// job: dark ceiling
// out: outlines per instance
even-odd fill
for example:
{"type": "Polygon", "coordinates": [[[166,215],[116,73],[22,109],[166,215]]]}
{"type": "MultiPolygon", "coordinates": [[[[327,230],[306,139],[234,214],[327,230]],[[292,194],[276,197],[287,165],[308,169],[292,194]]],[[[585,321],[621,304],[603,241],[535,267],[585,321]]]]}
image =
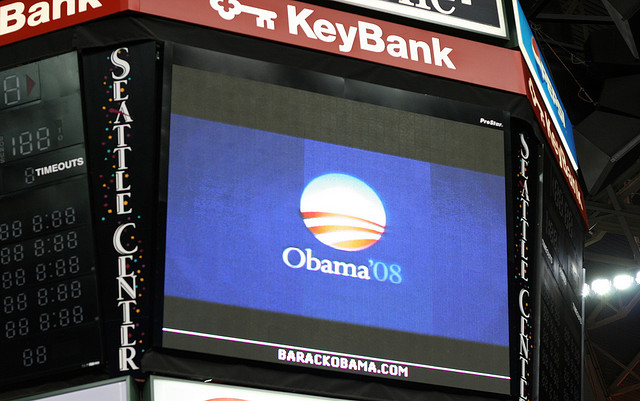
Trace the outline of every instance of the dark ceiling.
{"type": "MultiPolygon", "coordinates": [[[[561,97],[573,124],[581,175],[586,192],[590,229],[585,239],[584,263],[588,283],[599,277],[613,278],[618,273],[626,272],[635,276],[640,269],[640,66],[638,52],[640,45],[640,0],[520,0],[551,71],[561,97]]],[[[586,298],[585,339],[585,400],[640,401],[640,289],[635,285],[632,289],[605,296],[590,296],[586,298]]]]}

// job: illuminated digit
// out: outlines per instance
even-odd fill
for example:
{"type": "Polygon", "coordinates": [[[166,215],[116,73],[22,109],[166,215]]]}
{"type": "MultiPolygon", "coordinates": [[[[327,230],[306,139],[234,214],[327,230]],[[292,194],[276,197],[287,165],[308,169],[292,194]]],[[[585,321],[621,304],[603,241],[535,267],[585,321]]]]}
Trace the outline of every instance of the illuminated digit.
{"type": "Polygon", "coordinates": [[[79,258],[78,257],[74,255],[69,258],[69,271],[74,274],[79,272],[80,268],[79,262],[79,258]]]}
{"type": "Polygon", "coordinates": [[[66,263],[64,259],[58,259],[55,262],[56,277],[61,277],[65,275],[66,271],[66,263]]]}
{"type": "Polygon", "coordinates": [[[61,309],[58,314],[59,318],[59,322],[60,326],[65,327],[69,325],[70,321],[70,317],[69,310],[65,308],[66,309],[61,309]]]}
{"type": "Polygon", "coordinates": [[[39,257],[44,255],[45,253],[45,245],[44,240],[40,239],[37,239],[34,243],[34,252],[35,256],[39,257]]]}
{"type": "Polygon", "coordinates": [[[34,361],[33,358],[33,351],[30,349],[24,349],[23,352],[22,356],[23,360],[23,366],[28,367],[32,366],[34,361]]]}
{"type": "Polygon", "coordinates": [[[29,130],[24,132],[20,133],[19,140],[19,152],[21,156],[28,155],[33,152],[33,135],[29,130]]]}
{"type": "Polygon", "coordinates": [[[78,305],[74,307],[72,311],[73,315],[73,321],[75,324],[79,324],[83,322],[83,310],[82,306],[78,305]]]}
{"type": "Polygon", "coordinates": [[[20,88],[20,83],[19,79],[17,75],[13,74],[8,76],[3,80],[4,102],[6,106],[10,106],[16,104],[21,101],[20,88]]]}
{"type": "Polygon", "coordinates": [[[62,224],[62,212],[59,210],[55,210],[51,213],[52,225],[55,229],[56,228],[60,227],[62,224]]]}
{"type": "Polygon", "coordinates": [[[72,298],[77,298],[81,297],[82,294],[81,289],[81,283],[78,281],[73,281],[71,284],[71,294],[72,298]]]}
{"type": "Polygon", "coordinates": [[[22,234],[22,224],[20,220],[14,220],[12,224],[12,232],[13,238],[19,238],[22,234]]]}
{"type": "Polygon", "coordinates": [[[19,311],[23,311],[27,309],[27,297],[25,293],[20,293],[17,297],[17,307],[19,311]]]}
{"type": "Polygon", "coordinates": [[[25,183],[28,185],[30,185],[34,183],[35,181],[35,171],[33,167],[27,167],[24,171],[25,179],[25,183]]]}
{"type": "Polygon", "coordinates": [[[64,236],[60,234],[56,235],[55,235],[53,239],[54,245],[54,251],[57,252],[61,252],[64,248],[64,236]]]}
{"type": "Polygon", "coordinates": [[[47,355],[46,353],[47,351],[45,346],[38,346],[36,349],[36,360],[38,364],[42,364],[46,363],[47,359],[47,355]]]}
{"type": "Polygon", "coordinates": [[[9,289],[11,288],[13,284],[12,281],[12,277],[11,272],[6,271],[2,273],[2,285],[3,289],[9,289]]]}
{"type": "Polygon", "coordinates": [[[15,244],[13,251],[14,255],[13,257],[15,262],[19,262],[23,260],[24,258],[24,246],[21,244],[17,244],[16,246],[15,244]]]}
{"type": "Polygon", "coordinates": [[[48,127],[41,127],[36,131],[37,149],[40,151],[44,151],[48,149],[51,145],[50,136],[50,132],[48,127]]]}
{"type": "Polygon", "coordinates": [[[67,234],[67,247],[70,249],[74,249],[78,244],[77,237],[77,233],[74,231],[72,231],[67,234]]]}
{"type": "Polygon", "coordinates": [[[15,307],[14,306],[14,302],[13,297],[9,296],[6,296],[3,300],[4,313],[6,314],[10,314],[14,312],[15,307]]]}
{"type": "Polygon", "coordinates": [[[48,304],[48,290],[45,288],[39,288],[38,291],[37,295],[38,297],[38,305],[40,306],[44,306],[48,304]]]}
{"type": "Polygon", "coordinates": [[[75,209],[74,207],[67,207],[64,212],[65,216],[65,223],[68,225],[74,224],[76,222],[75,209]]]}
{"type": "Polygon", "coordinates": [[[32,228],[35,233],[39,233],[43,228],[43,219],[41,215],[34,215],[32,219],[32,228]]]}
{"type": "Polygon", "coordinates": [[[12,156],[16,156],[17,155],[16,146],[16,139],[15,137],[11,137],[11,152],[12,156]]]}
{"type": "Polygon", "coordinates": [[[36,278],[38,281],[42,281],[46,279],[47,278],[46,273],[46,266],[43,264],[41,263],[36,266],[36,278]]]}
{"type": "Polygon", "coordinates": [[[11,261],[11,251],[8,246],[4,248],[0,249],[0,262],[4,265],[8,265],[11,261]]]}
{"type": "Polygon", "coordinates": [[[1,224],[0,225],[0,240],[4,241],[8,239],[9,239],[9,225],[5,223],[1,224]]]}
{"type": "Polygon", "coordinates": [[[27,318],[21,318],[18,323],[18,329],[19,335],[24,336],[28,334],[29,333],[29,329],[28,324],[29,323],[27,318]]]}
{"type": "Polygon", "coordinates": [[[5,336],[7,339],[11,339],[15,337],[16,335],[16,327],[15,322],[11,321],[7,321],[5,324],[5,336]]]}
{"type": "Polygon", "coordinates": [[[42,313],[39,318],[40,325],[40,329],[41,331],[45,331],[49,330],[50,326],[50,318],[48,313],[42,313]]]}
{"type": "Polygon", "coordinates": [[[26,282],[26,273],[24,269],[20,268],[21,269],[17,269],[15,273],[15,282],[16,286],[23,286],[26,282]]]}
{"type": "Polygon", "coordinates": [[[57,298],[58,302],[63,302],[67,300],[68,298],[68,289],[66,285],[67,284],[62,283],[57,285],[57,298]]]}

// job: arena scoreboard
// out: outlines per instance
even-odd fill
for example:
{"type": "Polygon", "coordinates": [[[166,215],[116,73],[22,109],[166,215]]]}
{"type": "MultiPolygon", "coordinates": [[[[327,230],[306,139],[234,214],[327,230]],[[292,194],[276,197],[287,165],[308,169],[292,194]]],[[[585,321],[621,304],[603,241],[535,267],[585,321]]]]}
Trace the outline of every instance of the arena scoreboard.
{"type": "Polygon", "coordinates": [[[6,352],[2,381],[20,381],[39,375],[93,367],[127,372],[140,369],[142,356],[151,346],[406,381],[439,384],[502,393],[510,392],[506,210],[505,113],[324,73],[299,73],[291,66],[177,44],[149,42],[93,52],[73,52],[2,70],[1,185],[2,345],[6,352]],[[479,153],[462,143],[492,143],[491,152],[479,153]],[[358,209],[377,201],[379,209],[363,213],[358,209]],[[447,246],[424,239],[448,236],[447,246]],[[334,201],[320,193],[333,185],[334,201]],[[151,342],[152,322],[162,327],[151,342]],[[252,324],[237,327],[232,315],[252,324]],[[171,112],[158,118],[156,106],[171,112]],[[310,199],[312,206],[303,206],[302,193],[310,199]],[[155,288],[158,301],[152,304],[151,288],[155,288]],[[370,189],[354,194],[350,186],[370,189]],[[353,196],[353,206],[339,206],[353,196]]]}
{"type": "MultiPolygon", "coordinates": [[[[378,13],[351,14],[355,6],[328,8],[292,1],[259,3],[279,11],[278,23],[262,26],[252,6],[229,20],[227,10],[205,1],[189,11],[160,0],[132,2],[145,10],[85,22],[0,47],[0,93],[0,394],[41,381],[94,375],[146,377],[160,374],[349,399],[381,399],[377,392],[395,399],[450,396],[452,400],[530,400],[558,389],[557,370],[579,371],[582,335],[579,302],[582,223],[539,130],[532,128],[524,84],[521,55],[516,51],[374,18],[378,13]],[[566,353],[557,365],[548,356],[557,351],[539,344],[556,333],[565,333],[566,353]],[[335,40],[341,29],[363,51],[346,54],[335,40]],[[478,63],[508,69],[508,79],[485,80],[502,74],[478,72],[478,63]],[[570,305],[573,314],[544,319],[550,311],[570,305]],[[386,31],[384,52],[372,45],[386,31]],[[211,19],[188,19],[196,9],[211,19]],[[291,18],[299,29],[286,30],[285,18],[291,18]],[[354,40],[356,33],[374,41],[354,40]]],[[[575,379],[565,393],[575,397],[581,390],[575,379]]]]}

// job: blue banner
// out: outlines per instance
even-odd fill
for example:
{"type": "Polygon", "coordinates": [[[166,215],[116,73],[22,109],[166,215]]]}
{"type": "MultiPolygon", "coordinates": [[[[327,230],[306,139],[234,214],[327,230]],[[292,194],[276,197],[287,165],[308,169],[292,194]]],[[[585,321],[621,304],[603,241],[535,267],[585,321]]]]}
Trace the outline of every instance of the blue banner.
{"type": "Polygon", "coordinates": [[[542,54],[527,20],[522,8],[517,0],[513,0],[516,17],[516,25],[519,43],[521,51],[538,89],[541,93],[544,100],[544,104],[549,112],[560,137],[570,159],[574,170],[578,170],[577,155],[573,133],[573,127],[571,123],[567,112],[560,98],[554,83],[551,78],[551,74],[542,56],[542,54]]]}

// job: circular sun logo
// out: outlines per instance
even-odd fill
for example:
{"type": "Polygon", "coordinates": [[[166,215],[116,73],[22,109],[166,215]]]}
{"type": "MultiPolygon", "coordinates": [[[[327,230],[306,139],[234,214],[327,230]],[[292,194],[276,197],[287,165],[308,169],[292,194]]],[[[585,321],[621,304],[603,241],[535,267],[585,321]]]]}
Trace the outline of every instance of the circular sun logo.
{"type": "Polygon", "coordinates": [[[386,214],[381,200],[372,188],[362,181],[349,175],[333,173],[320,176],[312,180],[303,191],[300,202],[300,212],[306,226],[320,242],[333,248],[345,251],[360,251],[373,245],[381,238],[386,226],[386,214]]]}

